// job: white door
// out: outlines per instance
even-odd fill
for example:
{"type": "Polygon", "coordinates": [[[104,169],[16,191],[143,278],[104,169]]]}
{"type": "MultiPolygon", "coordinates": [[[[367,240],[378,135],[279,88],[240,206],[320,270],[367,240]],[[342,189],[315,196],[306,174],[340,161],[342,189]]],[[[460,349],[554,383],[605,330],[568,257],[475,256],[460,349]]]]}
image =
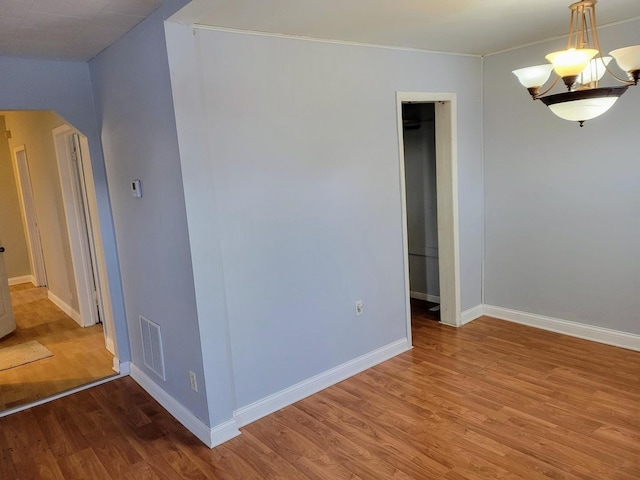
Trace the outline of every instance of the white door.
{"type": "Polygon", "coordinates": [[[33,274],[36,282],[36,286],[47,286],[47,281],[41,239],[39,230],[34,197],[25,146],[23,145],[14,149],[18,181],[17,185],[21,197],[21,201],[26,228],[27,237],[33,274]]]}
{"type": "Polygon", "coordinates": [[[4,247],[2,247],[0,242],[0,338],[5,336],[14,331],[16,327],[12,308],[7,275],[4,260],[4,247]]]}
{"type": "MultiPolygon", "coordinates": [[[[79,215],[79,220],[82,225],[81,229],[84,234],[85,246],[88,253],[89,266],[91,271],[91,292],[96,303],[97,313],[97,322],[101,322],[104,317],[99,292],[99,279],[97,269],[97,263],[95,249],[95,241],[93,233],[92,218],[89,206],[89,202],[86,184],[86,178],[84,168],[80,138],[78,134],[72,134],[73,152],[72,158],[75,170],[78,203],[80,203],[83,215],[79,215]]],[[[107,339],[107,330],[105,325],[104,332],[107,339]]]]}

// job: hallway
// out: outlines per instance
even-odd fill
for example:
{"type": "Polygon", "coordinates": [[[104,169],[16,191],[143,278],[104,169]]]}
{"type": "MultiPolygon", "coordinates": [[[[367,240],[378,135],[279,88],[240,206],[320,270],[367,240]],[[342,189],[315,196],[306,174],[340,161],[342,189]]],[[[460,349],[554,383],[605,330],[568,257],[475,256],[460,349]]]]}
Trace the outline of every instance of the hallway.
{"type": "Polygon", "coordinates": [[[112,368],[112,355],[106,350],[102,324],[83,329],[48,299],[46,288],[36,288],[30,283],[10,286],[12,301],[17,328],[15,332],[0,340],[0,348],[8,347],[34,340],[38,341],[52,352],[53,356],[28,364],[6,370],[0,372],[0,411],[17,407],[115,374],[112,368]]]}

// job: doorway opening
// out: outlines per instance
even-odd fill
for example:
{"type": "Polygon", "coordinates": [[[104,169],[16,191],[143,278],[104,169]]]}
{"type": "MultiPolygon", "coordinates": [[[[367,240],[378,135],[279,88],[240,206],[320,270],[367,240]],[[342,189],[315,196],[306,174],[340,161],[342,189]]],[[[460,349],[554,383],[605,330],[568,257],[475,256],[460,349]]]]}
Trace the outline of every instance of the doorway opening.
{"type": "Polygon", "coordinates": [[[411,339],[411,299],[432,302],[425,307],[434,314],[439,303],[439,321],[444,324],[457,327],[461,324],[460,300],[457,171],[456,126],[456,95],[452,93],[399,93],[397,95],[397,115],[402,203],[407,332],[411,339]]]}
{"type": "Polygon", "coordinates": [[[15,174],[20,203],[23,211],[25,224],[25,231],[29,248],[29,254],[34,283],[38,287],[47,285],[46,272],[38,222],[30,173],[25,145],[14,148],[14,154],[16,170],[15,174]]]}
{"type": "Polygon", "coordinates": [[[1,287],[8,290],[16,328],[0,340],[0,366],[13,350],[35,342],[45,349],[43,356],[29,362],[0,369],[0,416],[69,391],[110,378],[117,374],[117,347],[105,259],[97,213],[97,205],[87,138],[52,111],[0,111],[0,170],[10,173],[2,178],[3,213],[0,217],[0,233],[5,249],[2,260],[6,267],[0,280],[1,287]],[[40,282],[33,260],[38,254],[28,239],[31,233],[24,199],[30,196],[34,214],[33,231],[37,232],[41,240],[41,261],[46,274],[46,282],[40,282]]]}
{"type": "Polygon", "coordinates": [[[435,135],[435,109],[433,103],[402,103],[402,109],[407,227],[410,294],[412,317],[440,321],[440,314],[438,250],[436,160],[435,135]]]}

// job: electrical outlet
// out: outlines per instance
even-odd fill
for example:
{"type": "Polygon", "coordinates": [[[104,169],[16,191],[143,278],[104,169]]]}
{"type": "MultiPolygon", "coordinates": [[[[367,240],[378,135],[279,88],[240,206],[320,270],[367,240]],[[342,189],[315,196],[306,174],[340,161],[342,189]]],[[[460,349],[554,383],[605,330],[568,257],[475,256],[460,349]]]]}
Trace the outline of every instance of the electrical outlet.
{"type": "Polygon", "coordinates": [[[190,383],[192,390],[196,392],[198,391],[196,376],[195,372],[189,371],[189,375],[190,383]]]}
{"type": "Polygon", "coordinates": [[[359,300],[355,302],[355,308],[356,316],[359,316],[363,314],[363,304],[362,300],[359,300]]]}

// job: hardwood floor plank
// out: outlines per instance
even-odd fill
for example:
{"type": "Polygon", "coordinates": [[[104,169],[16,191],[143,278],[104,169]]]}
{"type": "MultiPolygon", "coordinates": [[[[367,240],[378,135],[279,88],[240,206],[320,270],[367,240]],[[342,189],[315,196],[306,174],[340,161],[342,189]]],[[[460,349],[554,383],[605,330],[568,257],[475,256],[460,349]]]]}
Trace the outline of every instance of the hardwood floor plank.
{"type": "Polygon", "coordinates": [[[362,478],[351,472],[334,459],[311,439],[277,421],[273,416],[268,416],[255,423],[245,427],[251,431],[253,435],[270,448],[277,450],[284,459],[293,464],[308,478],[320,480],[327,478],[344,479],[358,479],[362,478]]]}
{"type": "MultiPolygon", "coordinates": [[[[280,479],[297,478],[301,480],[308,480],[309,478],[273,450],[269,448],[252,435],[251,430],[243,429],[242,436],[233,439],[224,445],[227,448],[243,458],[249,465],[265,479],[280,479]]],[[[210,461],[213,459],[207,454],[203,459],[210,461]]]]}
{"type": "Polygon", "coordinates": [[[289,427],[297,430],[304,435],[314,439],[317,444],[351,472],[360,477],[373,480],[378,479],[390,479],[407,480],[411,478],[392,465],[374,455],[365,447],[354,442],[347,437],[333,430],[298,408],[292,408],[284,412],[276,412],[275,416],[277,420],[289,427]]]}
{"type": "Polygon", "coordinates": [[[101,479],[102,480],[116,480],[102,464],[91,447],[74,452],[70,455],[58,459],[58,463],[65,479],[72,478],[101,479]]]}
{"type": "Polygon", "coordinates": [[[386,428],[378,424],[373,424],[356,410],[351,410],[338,403],[330,402],[326,399],[313,396],[299,403],[295,406],[324,424],[346,437],[349,437],[375,455],[412,478],[419,478],[423,476],[427,478],[439,478],[450,469],[425,455],[421,451],[402,441],[404,433],[391,427],[386,428]]]}
{"type": "MultiPolygon", "coordinates": [[[[638,480],[640,473],[640,354],[484,317],[456,330],[421,318],[414,325],[414,349],[242,428],[242,435],[212,450],[205,447],[128,377],[0,420],[0,479],[5,480],[46,478],[71,480],[88,478],[169,480],[184,479],[250,480],[269,479],[300,480],[364,479],[475,480],[638,480]]],[[[48,329],[33,316],[33,328],[42,332],[48,329]]]]}

